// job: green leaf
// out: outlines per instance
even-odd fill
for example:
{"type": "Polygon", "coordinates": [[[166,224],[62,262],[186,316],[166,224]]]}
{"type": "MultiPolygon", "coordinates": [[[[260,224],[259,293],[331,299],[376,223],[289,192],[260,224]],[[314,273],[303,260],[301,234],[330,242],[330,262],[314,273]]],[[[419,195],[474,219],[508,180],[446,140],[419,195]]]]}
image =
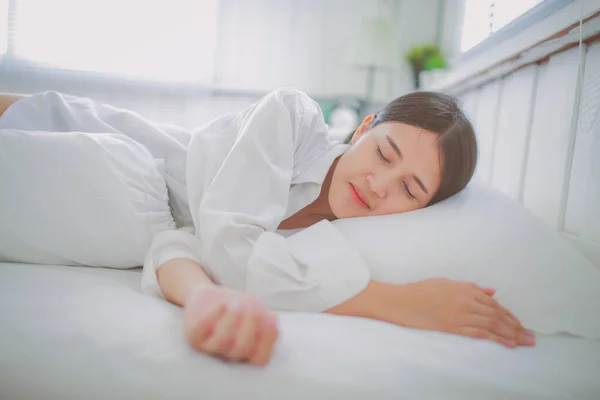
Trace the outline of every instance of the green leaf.
{"type": "Polygon", "coordinates": [[[446,67],[446,60],[437,45],[433,44],[426,44],[422,45],[413,45],[405,55],[405,60],[412,64],[414,68],[428,70],[444,68],[446,67]]]}
{"type": "Polygon", "coordinates": [[[445,57],[441,54],[437,54],[430,57],[425,61],[424,66],[424,70],[428,70],[441,69],[446,67],[446,61],[445,57]]]}

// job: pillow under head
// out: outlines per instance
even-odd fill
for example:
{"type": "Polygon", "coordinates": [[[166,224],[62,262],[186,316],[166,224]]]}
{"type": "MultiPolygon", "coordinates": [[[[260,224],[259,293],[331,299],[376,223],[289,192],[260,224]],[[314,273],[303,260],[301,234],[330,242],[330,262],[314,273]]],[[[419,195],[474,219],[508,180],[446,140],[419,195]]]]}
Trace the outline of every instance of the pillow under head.
{"type": "Polygon", "coordinates": [[[558,233],[536,217],[521,205],[498,191],[480,183],[473,182],[462,192],[445,201],[424,209],[398,215],[340,220],[333,222],[356,247],[371,268],[372,279],[393,283],[405,283],[437,277],[468,281],[497,290],[496,299],[515,314],[525,326],[541,333],[564,332],[600,340],[600,272],[558,233]]]}

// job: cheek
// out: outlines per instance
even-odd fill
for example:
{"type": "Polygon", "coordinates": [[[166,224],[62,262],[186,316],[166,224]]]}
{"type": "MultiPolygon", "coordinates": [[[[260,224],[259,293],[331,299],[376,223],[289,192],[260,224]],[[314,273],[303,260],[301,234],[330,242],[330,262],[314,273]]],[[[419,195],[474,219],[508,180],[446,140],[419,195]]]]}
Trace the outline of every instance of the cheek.
{"type": "Polygon", "coordinates": [[[344,177],[346,181],[355,182],[363,182],[367,175],[372,174],[376,168],[374,168],[373,164],[365,161],[366,160],[359,158],[351,159],[347,165],[344,171],[344,177]]]}
{"type": "Polygon", "coordinates": [[[348,183],[347,179],[339,179],[341,180],[332,181],[329,194],[329,205],[333,214],[338,218],[349,218],[359,216],[350,195],[348,183]]]}
{"type": "Polygon", "coordinates": [[[361,175],[366,176],[365,170],[360,157],[357,157],[358,154],[352,153],[349,151],[339,161],[333,176],[332,187],[334,186],[338,188],[349,182],[353,182],[360,178],[361,175]]]}
{"type": "Polygon", "coordinates": [[[376,161],[376,156],[373,149],[374,145],[371,138],[366,138],[356,144],[348,150],[340,161],[343,162],[343,171],[348,175],[355,174],[371,165],[376,161]]]}

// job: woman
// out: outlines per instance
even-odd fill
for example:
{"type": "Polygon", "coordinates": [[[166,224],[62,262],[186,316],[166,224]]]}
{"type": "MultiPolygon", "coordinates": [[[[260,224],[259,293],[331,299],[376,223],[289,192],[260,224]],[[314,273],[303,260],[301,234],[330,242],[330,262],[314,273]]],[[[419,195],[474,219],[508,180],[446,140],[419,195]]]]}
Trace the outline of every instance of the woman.
{"type": "MultiPolygon", "coordinates": [[[[54,94],[29,98],[12,105],[14,115],[27,108],[62,114],[60,119],[70,130],[87,130],[86,115],[100,120],[92,132],[103,132],[113,128],[143,143],[157,157],[166,158],[167,168],[185,159],[185,175],[167,177],[173,214],[181,229],[157,234],[145,260],[142,287],[146,290],[184,307],[184,325],[188,342],[198,351],[228,359],[263,365],[269,360],[278,337],[276,317],[270,310],[311,311],[376,319],[413,328],[434,330],[492,340],[508,347],[535,344],[533,334],[525,330],[516,318],[493,299],[494,290],[462,282],[434,279],[403,285],[389,284],[370,280],[367,265],[329,221],[341,218],[394,214],[419,209],[448,198],[464,188],[473,175],[476,162],[476,139],[471,125],[451,97],[439,93],[417,92],[396,99],[375,115],[369,115],[344,144],[330,142],[319,106],[303,93],[292,89],[278,89],[238,114],[219,118],[188,136],[141,129],[142,118],[133,113],[69,96],[54,94]],[[176,160],[157,154],[169,147],[178,148],[176,160]],[[311,235],[328,238],[327,244],[311,242],[311,235]]],[[[6,107],[15,99],[5,98],[6,107]]]]}

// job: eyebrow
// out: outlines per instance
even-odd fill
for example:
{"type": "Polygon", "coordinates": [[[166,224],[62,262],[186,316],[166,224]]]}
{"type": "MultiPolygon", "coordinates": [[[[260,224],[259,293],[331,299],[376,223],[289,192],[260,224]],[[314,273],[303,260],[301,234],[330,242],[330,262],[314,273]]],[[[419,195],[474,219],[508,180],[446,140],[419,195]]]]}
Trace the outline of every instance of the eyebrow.
{"type": "Polygon", "coordinates": [[[429,194],[428,191],[420,179],[415,175],[413,175],[413,177],[416,182],[419,186],[427,195],[429,194]]]}
{"type": "Polygon", "coordinates": [[[401,151],[397,145],[391,138],[389,135],[386,135],[386,138],[390,145],[397,154],[402,160],[403,156],[403,155],[401,151]]]}
{"type": "MultiPolygon", "coordinates": [[[[389,135],[386,135],[386,138],[390,145],[397,154],[402,160],[403,156],[403,155],[401,151],[397,145],[392,139],[389,135]]],[[[428,195],[429,193],[422,181],[415,175],[412,176],[420,188],[422,189],[424,193],[428,195]]]]}

